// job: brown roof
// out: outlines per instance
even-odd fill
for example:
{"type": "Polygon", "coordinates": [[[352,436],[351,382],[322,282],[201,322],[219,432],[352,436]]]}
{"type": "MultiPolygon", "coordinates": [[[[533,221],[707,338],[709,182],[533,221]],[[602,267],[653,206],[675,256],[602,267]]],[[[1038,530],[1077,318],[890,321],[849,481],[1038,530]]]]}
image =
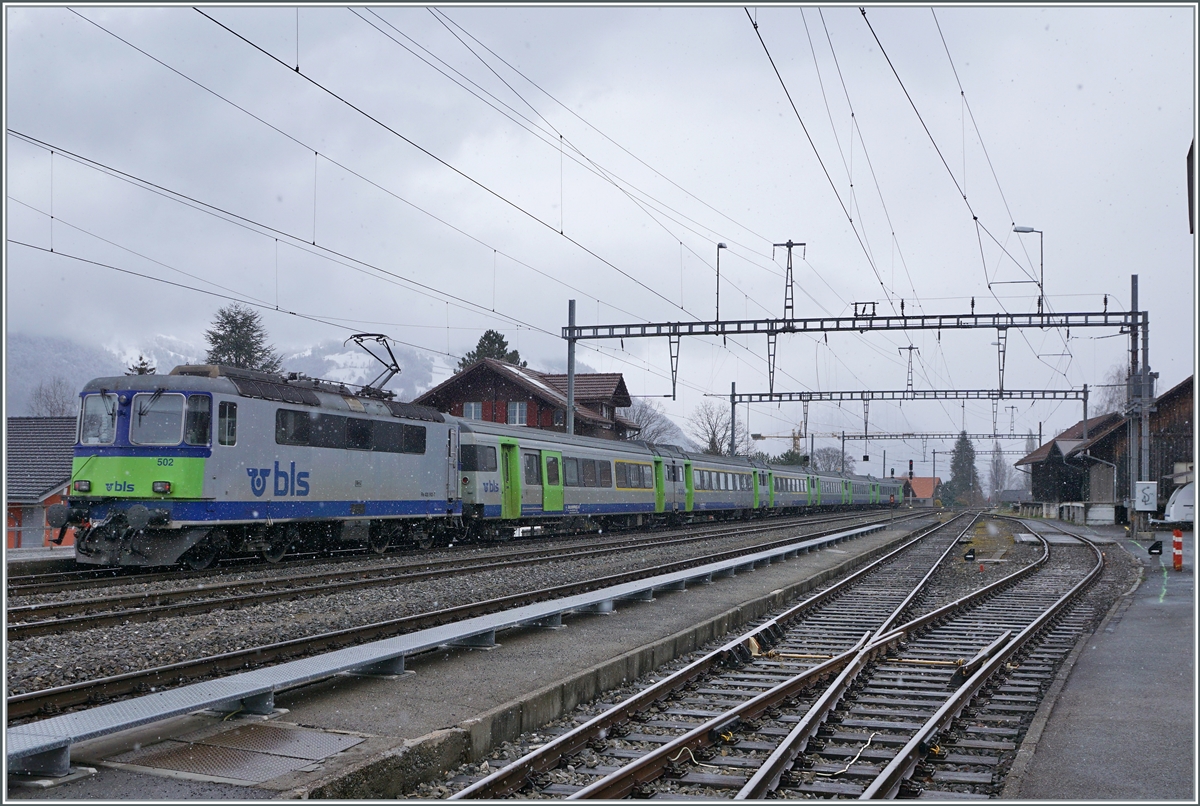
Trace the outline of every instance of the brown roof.
{"type": "MultiPolygon", "coordinates": [[[[557,407],[566,408],[565,381],[566,376],[547,376],[535,370],[494,359],[484,358],[414,399],[415,404],[432,405],[441,392],[461,382],[470,374],[490,371],[505,378],[527,390],[533,395],[557,407]],[[562,391],[549,381],[556,377],[564,378],[562,391]]],[[[576,416],[584,420],[597,423],[612,423],[612,419],[604,417],[592,408],[582,405],[579,401],[598,399],[580,393],[581,380],[585,381],[595,375],[603,378],[616,377],[619,388],[624,391],[624,383],[621,374],[576,374],[576,397],[575,410],[576,416]]],[[[608,381],[596,385],[602,388],[608,381]]]]}
{"type": "Polygon", "coordinates": [[[940,477],[914,477],[908,481],[914,496],[920,499],[929,499],[933,498],[936,488],[942,483],[940,477]]]}
{"type": "Polygon", "coordinates": [[[36,503],[67,485],[71,476],[76,434],[76,417],[8,417],[6,423],[7,499],[15,503],[36,503]]]}
{"type": "Polygon", "coordinates": [[[1088,440],[1083,439],[1085,421],[1082,420],[1071,426],[1029,454],[1014,463],[1018,466],[1043,462],[1048,458],[1055,443],[1059,443],[1059,450],[1064,456],[1074,451],[1082,449],[1111,432],[1124,421],[1124,417],[1117,411],[1090,418],[1086,421],[1087,426],[1088,440]]]}
{"type": "MultiPolygon", "coordinates": [[[[575,394],[577,400],[602,401],[608,402],[615,407],[628,407],[632,405],[632,400],[627,390],[621,373],[577,373],[575,377],[575,394]]],[[[541,377],[565,395],[567,388],[567,374],[542,374],[541,377]]]]}

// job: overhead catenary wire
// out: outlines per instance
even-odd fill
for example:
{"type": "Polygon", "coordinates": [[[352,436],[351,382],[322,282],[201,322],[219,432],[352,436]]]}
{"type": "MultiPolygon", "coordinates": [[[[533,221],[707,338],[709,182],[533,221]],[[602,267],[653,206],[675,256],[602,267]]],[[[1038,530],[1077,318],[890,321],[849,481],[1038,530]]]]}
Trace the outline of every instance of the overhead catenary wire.
{"type": "MultiPolygon", "coordinates": [[[[219,98],[234,106],[245,113],[249,115],[255,119],[258,120],[278,132],[286,136],[298,144],[302,145],[302,147],[309,148],[308,146],[302,143],[298,140],[280,129],[268,123],[264,120],[243,107],[240,106],[230,101],[214,91],[204,86],[198,82],[182,73],[174,68],[167,65],[163,62],[155,57],[152,56],[136,46],[120,37],[114,34],[106,29],[102,26],[95,22],[88,19],[82,15],[77,15],[90,22],[97,27],[113,36],[124,43],[132,47],[155,61],[171,70],[182,77],[186,78],[188,80],[192,83],[204,89],[219,98]]],[[[417,209],[421,209],[407,200],[402,198],[382,187],[368,179],[360,174],[337,162],[331,159],[327,155],[319,154],[314,148],[313,150],[315,155],[314,160],[317,156],[321,157],[325,157],[329,161],[337,165],[347,171],[353,175],[357,176],[365,181],[369,182],[375,186],[389,193],[402,201],[409,204],[417,209]]],[[[308,243],[317,248],[323,250],[326,248],[321,245],[315,244],[315,233],[314,235],[314,239],[308,243]]],[[[431,289],[436,293],[440,294],[445,292],[441,292],[436,289],[431,289]]],[[[448,225],[455,229],[456,231],[463,232],[452,225],[448,225]]],[[[355,259],[348,256],[342,255],[349,259],[353,260],[355,259]]],[[[616,306],[610,306],[617,310],[621,310],[616,306]]],[[[377,270],[381,270],[379,267],[371,266],[377,270]]],[[[515,261],[524,265],[528,265],[519,261],[515,261]]],[[[402,278],[409,282],[413,282],[406,278],[402,278]]],[[[314,234],[315,232],[315,217],[314,219],[314,234]]],[[[598,303],[602,301],[598,298],[596,298],[598,303]]],[[[315,205],[314,207],[314,217],[315,215],[315,205]]],[[[293,238],[296,236],[288,236],[293,238]]],[[[301,241],[304,239],[296,239],[301,241]]],[[[467,303],[473,305],[475,303],[467,303]]],[[[547,333],[549,331],[542,331],[547,333]]],[[[235,213],[230,215],[236,215],[235,213]]],[[[334,254],[340,254],[339,252],[334,254]]],[[[245,39],[242,37],[238,37],[240,38],[245,39]]],[[[472,236],[467,235],[471,238],[472,236]]],[[[442,223],[447,223],[446,221],[442,223]]],[[[466,232],[462,234],[467,234],[466,232]]],[[[365,265],[370,265],[369,263],[365,265]]],[[[586,294],[585,294],[587,296],[591,296],[586,294]]],[[[453,296],[452,294],[448,296],[453,296]]],[[[536,269],[533,270],[537,271],[536,269]]],[[[260,50],[262,49],[258,48],[260,50]]]]}

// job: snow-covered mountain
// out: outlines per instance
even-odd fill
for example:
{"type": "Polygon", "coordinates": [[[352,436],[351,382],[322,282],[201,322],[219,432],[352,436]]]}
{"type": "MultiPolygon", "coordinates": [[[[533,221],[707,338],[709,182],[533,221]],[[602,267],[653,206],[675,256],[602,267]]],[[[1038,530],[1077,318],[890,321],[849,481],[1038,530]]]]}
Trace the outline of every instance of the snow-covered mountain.
{"type": "MultiPolygon", "coordinates": [[[[164,374],[178,365],[204,363],[206,348],[168,335],[157,335],[141,343],[116,342],[100,347],[63,338],[9,333],[6,340],[5,385],[5,413],[9,416],[31,415],[30,399],[37,384],[61,378],[71,390],[77,391],[92,378],[122,375],[141,357],[164,374]]],[[[348,345],[336,340],[329,340],[299,351],[283,352],[283,370],[354,385],[366,384],[376,379],[383,370],[383,365],[352,343],[348,345]]],[[[397,393],[397,399],[407,401],[450,375],[450,370],[428,356],[403,346],[394,346],[393,350],[401,371],[385,388],[397,393]]],[[[375,344],[371,347],[384,356],[375,344]]]]}

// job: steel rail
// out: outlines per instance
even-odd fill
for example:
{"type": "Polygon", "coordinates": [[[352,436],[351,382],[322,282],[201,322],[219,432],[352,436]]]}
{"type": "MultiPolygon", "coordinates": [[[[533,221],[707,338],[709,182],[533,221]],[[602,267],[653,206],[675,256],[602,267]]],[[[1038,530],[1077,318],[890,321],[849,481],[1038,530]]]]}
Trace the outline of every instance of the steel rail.
{"type": "MultiPolygon", "coordinates": [[[[845,682],[827,704],[824,696],[765,760],[759,769],[736,795],[734,799],[761,799],[777,787],[781,777],[804,750],[808,741],[832,711],[851,684],[851,680],[845,682]]],[[[1049,559],[1049,545],[1043,540],[1043,555],[1034,563],[961,598],[940,607],[895,629],[906,637],[949,616],[962,611],[996,595],[1037,570],[1049,559]]],[[[978,665],[981,655],[985,656],[986,648],[965,664],[978,665]]],[[[994,642],[988,647],[993,647],[999,642],[994,642]]],[[[956,668],[956,677],[961,672],[956,668]]],[[[896,614],[903,612],[899,607],[896,614]]],[[[844,682],[839,680],[835,686],[844,682]]]]}
{"type": "MultiPolygon", "coordinates": [[[[335,593],[346,590],[402,584],[452,575],[593,556],[602,556],[634,547],[662,547],[786,529],[786,524],[746,530],[735,530],[654,541],[652,546],[645,540],[622,540],[600,547],[570,547],[522,550],[487,562],[462,565],[460,560],[435,561],[427,564],[435,567],[392,574],[386,572],[402,567],[399,563],[385,568],[361,569],[226,583],[202,588],[73,600],[64,603],[24,605],[8,608],[7,641],[22,640],[33,636],[155,620],[176,615],[194,615],[212,611],[335,593]],[[323,583],[212,598],[198,598],[226,592],[300,583],[318,579],[323,583]],[[13,622],[14,617],[30,613],[45,617],[37,621],[13,622]],[[127,609],[108,612],[94,612],[99,607],[136,605],[127,609]]],[[[843,527],[839,526],[784,538],[755,546],[753,550],[762,550],[827,535],[843,527]]],[[[867,518],[867,523],[879,522],[867,518]]]]}
{"type": "Polygon", "coordinates": [[[754,645],[764,650],[777,644],[783,633],[783,626],[841,594],[873,571],[893,560],[921,540],[964,516],[958,515],[946,524],[937,524],[915,531],[911,540],[878,558],[852,574],[808,598],[761,625],[718,648],[584,723],[452,795],[451,799],[500,798],[520,791],[533,777],[558,767],[561,760],[580,750],[597,732],[630,722],[634,715],[665,699],[691,682],[705,676],[721,664],[752,657],[754,645]]]}
{"type": "MultiPolygon", "coordinates": [[[[364,548],[351,554],[340,552],[335,557],[308,553],[276,563],[254,562],[235,562],[199,571],[191,571],[178,567],[166,572],[147,572],[123,568],[21,575],[8,578],[8,598],[49,594],[95,587],[109,587],[165,581],[188,582],[227,575],[232,571],[279,571],[297,567],[308,567],[316,560],[323,563],[338,564],[361,561],[371,557],[364,548]]],[[[790,525],[811,525],[831,524],[860,517],[872,511],[862,511],[849,514],[814,518],[810,515],[800,516],[783,516],[774,528],[786,528],[790,525]]],[[[394,553],[390,559],[362,572],[431,564],[424,552],[394,553]]],[[[711,524],[691,524],[684,528],[668,530],[664,533],[642,531],[644,536],[669,537],[674,533],[701,535],[711,528],[716,536],[728,529],[727,521],[711,524]]],[[[618,544],[625,545],[638,542],[627,529],[608,533],[617,536],[614,541],[602,541],[606,545],[618,544]]],[[[541,548],[516,550],[535,555],[541,548]]],[[[764,525],[763,530],[773,528],[764,525]]]]}
{"type": "MultiPolygon", "coordinates": [[[[745,720],[755,719],[771,708],[795,696],[812,685],[819,683],[832,673],[841,670],[840,678],[846,675],[845,669],[863,662],[862,658],[870,656],[865,648],[871,637],[867,632],[853,647],[814,667],[805,670],[729,710],[709,719],[688,732],[659,747],[616,771],[569,795],[567,799],[616,799],[626,797],[638,786],[655,780],[662,775],[668,759],[677,758],[685,751],[693,751],[719,742],[722,730],[745,720]]],[[[870,646],[876,652],[881,652],[899,637],[892,634],[886,642],[877,641],[870,646]]]]}
{"type": "Polygon", "coordinates": [[[1088,574],[1011,640],[996,648],[993,641],[994,654],[971,675],[921,728],[917,731],[879,775],[860,795],[860,799],[892,798],[933,745],[933,738],[950,724],[968,705],[991,676],[1056,618],[1104,571],[1104,554],[1092,541],[1056,526],[1060,531],[1077,539],[1093,550],[1097,561],[1088,574]]]}
{"type": "MultiPolygon", "coordinates": [[[[754,718],[762,714],[769,705],[759,705],[764,698],[772,706],[803,689],[794,681],[803,680],[806,684],[818,679],[806,670],[783,684],[788,696],[766,697],[775,692],[774,688],[717,716],[680,737],[649,752],[569,796],[568,799],[613,799],[627,796],[638,786],[652,781],[662,776],[669,760],[678,757],[686,749],[690,751],[715,744],[717,740],[709,726],[754,718]]],[[[961,538],[980,517],[976,513],[936,559],[910,592],[884,619],[881,626],[866,635],[856,649],[837,657],[849,656],[840,674],[803,716],[798,727],[789,734],[789,739],[814,732],[836,706],[854,679],[870,661],[895,645],[905,633],[899,630],[890,630],[889,626],[927,585],[961,538]]],[[[770,777],[772,769],[779,768],[773,777],[776,781],[786,765],[801,750],[797,747],[790,755],[777,749],[768,759],[766,776],[770,777]]],[[[761,778],[751,779],[761,785],[761,778]]]]}

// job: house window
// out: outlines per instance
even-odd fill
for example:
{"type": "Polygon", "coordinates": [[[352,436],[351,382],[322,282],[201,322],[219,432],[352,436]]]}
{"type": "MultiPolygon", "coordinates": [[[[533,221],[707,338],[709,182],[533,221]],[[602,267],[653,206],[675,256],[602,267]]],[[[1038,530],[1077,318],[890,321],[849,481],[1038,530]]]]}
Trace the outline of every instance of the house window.
{"type": "Polygon", "coordinates": [[[507,420],[508,424],[525,426],[527,423],[527,402],[509,402],[507,409],[507,420]]]}
{"type": "Polygon", "coordinates": [[[559,427],[565,426],[565,411],[561,409],[555,409],[553,415],[553,425],[559,427]]]}
{"type": "Polygon", "coordinates": [[[463,418],[471,420],[482,420],[482,402],[467,402],[463,404],[463,418]]]}

